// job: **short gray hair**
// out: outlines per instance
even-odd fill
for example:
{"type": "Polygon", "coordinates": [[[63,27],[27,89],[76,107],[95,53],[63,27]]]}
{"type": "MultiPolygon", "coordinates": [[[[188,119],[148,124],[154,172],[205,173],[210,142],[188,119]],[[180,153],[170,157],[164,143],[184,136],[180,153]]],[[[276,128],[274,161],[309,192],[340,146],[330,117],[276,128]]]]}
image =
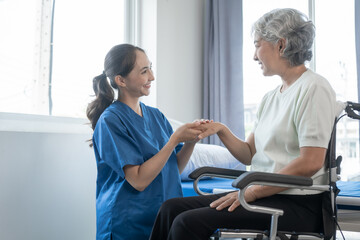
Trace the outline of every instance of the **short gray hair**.
{"type": "Polygon", "coordinates": [[[285,39],[286,45],[282,56],[289,61],[291,66],[297,66],[305,63],[305,61],[310,61],[313,55],[311,48],[312,47],[315,35],[315,25],[310,21],[306,15],[297,10],[289,8],[283,9],[275,9],[265,14],[253,24],[252,31],[253,35],[271,43],[276,44],[281,39],[285,39]]]}

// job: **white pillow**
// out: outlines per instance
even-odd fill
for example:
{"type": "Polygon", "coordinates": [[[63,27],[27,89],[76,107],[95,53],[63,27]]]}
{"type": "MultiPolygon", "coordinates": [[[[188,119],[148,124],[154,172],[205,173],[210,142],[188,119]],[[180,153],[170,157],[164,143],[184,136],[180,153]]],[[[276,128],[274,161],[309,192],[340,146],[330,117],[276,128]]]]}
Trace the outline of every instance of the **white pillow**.
{"type": "Polygon", "coordinates": [[[184,123],[181,122],[171,118],[168,118],[168,120],[173,129],[174,132],[177,128],[178,128],[184,124],[184,123]]]}
{"type": "Polygon", "coordinates": [[[197,143],[187,165],[181,175],[181,180],[192,180],[188,176],[192,171],[200,167],[207,166],[224,168],[233,169],[245,170],[245,166],[241,163],[234,157],[231,154],[225,147],[220,146],[211,144],[207,144],[197,143]]]}

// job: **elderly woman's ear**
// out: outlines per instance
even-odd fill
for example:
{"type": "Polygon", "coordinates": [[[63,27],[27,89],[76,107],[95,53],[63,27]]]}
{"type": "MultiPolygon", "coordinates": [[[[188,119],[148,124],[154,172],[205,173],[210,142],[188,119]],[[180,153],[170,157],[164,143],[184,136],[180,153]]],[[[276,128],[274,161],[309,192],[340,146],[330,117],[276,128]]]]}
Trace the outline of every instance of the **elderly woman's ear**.
{"type": "Polygon", "coordinates": [[[286,45],[286,40],[282,38],[280,39],[279,40],[277,44],[278,44],[278,47],[280,55],[282,55],[284,52],[286,45]]]}

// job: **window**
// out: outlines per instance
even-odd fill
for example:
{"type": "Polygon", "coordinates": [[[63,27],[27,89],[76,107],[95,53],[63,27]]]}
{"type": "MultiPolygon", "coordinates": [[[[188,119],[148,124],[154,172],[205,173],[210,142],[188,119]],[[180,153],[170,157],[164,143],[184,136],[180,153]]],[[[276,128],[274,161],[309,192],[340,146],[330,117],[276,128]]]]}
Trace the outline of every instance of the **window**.
{"type": "MultiPolygon", "coordinates": [[[[252,24],[263,14],[275,8],[292,7],[312,17],[316,27],[316,34],[314,50],[314,56],[311,64],[311,68],[315,68],[315,71],[327,78],[336,92],[338,101],[353,101],[357,102],[357,83],[355,50],[354,1],[349,1],[333,0],[329,1],[305,0],[294,1],[280,0],[269,1],[263,0],[254,0],[252,1],[243,1],[244,17],[244,56],[243,60],[244,64],[244,97],[245,111],[249,111],[250,114],[256,114],[250,107],[258,104],[265,93],[281,84],[279,77],[264,77],[259,67],[253,59],[254,50],[252,37],[250,34],[252,24]],[[313,12],[309,15],[309,8],[313,12]]],[[[342,169],[342,180],[354,180],[360,178],[360,163],[356,156],[359,156],[359,150],[358,121],[352,120],[348,118],[344,118],[338,123],[337,146],[337,154],[343,156],[342,169]]],[[[246,137],[252,131],[252,123],[245,123],[246,137]]]]}
{"type": "Polygon", "coordinates": [[[38,17],[37,0],[4,0],[0,2],[0,29],[1,33],[0,42],[0,111],[5,112],[15,112],[28,113],[31,108],[31,101],[33,94],[34,64],[36,43],[35,38],[38,31],[38,17]]]}
{"type": "MultiPolygon", "coordinates": [[[[331,1],[315,1],[315,15],[316,35],[315,57],[316,71],[329,80],[337,94],[337,100],[358,102],[357,89],[356,56],[355,43],[354,6],[354,1],[349,1],[333,0],[331,1]],[[336,18],[333,17],[336,12],[336,18]],[[335,20],[340,18],[341,21],[335,20]]],[[[341,180],[354,180],[360,177],[360,160],[355,156],[359,156],[359,121],[348,118],[344,118],[337,124],[338,129],[343,129],[342,134],[337,134],[337,154],[343,156],[341,180]]]]}
{"type": "Polygon", "coordinates": [[[105,55],[109,51],[111,47],[124,41],[124,2],[117,0],[96,1],[80,0],[75,1],[69,0],[56,1],[54,25],[54,48],[52,90],[51,94],[53,103],[52,110],[52,114],[58,116],[63,116],[84,117],[87,104],[91,101],[89,97],[93,93],[92,86],[92,79],[96,76],[102,73],[105,55]]]}
{"type": "Polygon", "coordinates": [[[96,0],[80,0],[76,1],[66,0],[59,1],[31,0],[1,0],[0,5],[0,29],[2,37],[0,39],[0,81],[2,86],[0,90],[0,112],[10,112],[75,117],[85,117],[85,109],[90,100],[93,93],[92,86],[92,79],[103,72],[103,63],[105,55],[112,46],[124,42],[124,29],[125,13],[124,0],[108,0],[104,1],[96,0]],[[52,14],[52,3],[54,3],[53,33],[51,32],[52,14]],[[53,45],[49,45],[52,38],[53,45]]]}

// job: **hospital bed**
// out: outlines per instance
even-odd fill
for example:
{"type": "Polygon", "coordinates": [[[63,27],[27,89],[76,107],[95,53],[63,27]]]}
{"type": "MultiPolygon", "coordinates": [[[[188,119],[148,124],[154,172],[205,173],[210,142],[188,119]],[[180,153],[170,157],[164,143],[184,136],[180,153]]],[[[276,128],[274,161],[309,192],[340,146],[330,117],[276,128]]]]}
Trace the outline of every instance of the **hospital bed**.
{"type": "Polygon", "coordinates": [[[338,221],[342,230],[347,231],[353,231],[360,232],[360,181],[348,182],[339,181],[337,184],[340,192],[337,198],[338,214],[338,221]]]}
{"type": "MultiPolygon", "coordinates": [[[[247,187],[254,184],[259,184],[273,186],[278,186],[305,189],[321,189],[327,191],[331,194],[332,215],[331,219],[336,219],[329,224],[333,230],[335,237],[336,233],[335,222],[338,221],[338,228],[349,231],[360,231],[360,182],[344,182],[339,180],[341,157],[335,157],[336,124],[335,123],[327,154],[327,160],[329,168],[329,175],[331,180],[329,185],[321,185],[313,186],[311,178],[300,177],[296,176],[290,176],[268,173],[251,172],[228,169],[209,167],[204,167],[197,169],[188,176],[195,181],[183,181],[182,184],[184,196],[193,196],[198,194],[203,195],[237,190],[240,189],[239,194],[239,198],[242,206],[251,211],[268,213],[272,215],[272,219],[269,231],[260,233],[256,232],[236,230],[220,229],[214,233],[214,239],[231,238],[236,237],[242,239],[268,239],[272,240],[279,239],[326,239],[323,234],[314,233],[299,233],[282,233],[277,230],[277,223],[278,219],[284,212],[280,209],[267,209],[249,204],[244,201],[243,194],[247,187]],[[337,188],[341,189],[339,194],[336,198],[337,188]]],[[[345,112],[347,116],[354,119],[360,119],[360,117],[357,113],[360,109],[360,104],[346,102],[345,112]]]]}

